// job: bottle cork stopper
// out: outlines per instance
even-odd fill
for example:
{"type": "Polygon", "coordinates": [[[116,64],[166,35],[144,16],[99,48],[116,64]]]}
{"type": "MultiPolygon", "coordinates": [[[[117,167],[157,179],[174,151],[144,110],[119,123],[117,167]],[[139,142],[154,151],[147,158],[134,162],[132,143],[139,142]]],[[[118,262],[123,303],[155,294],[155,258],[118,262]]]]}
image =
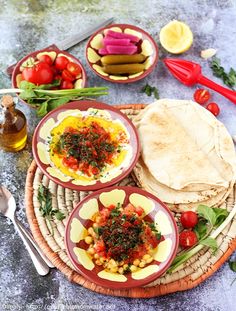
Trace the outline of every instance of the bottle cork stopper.
{"type": "Polygon", "coordinates": [[[1,105],[6,108],[8,108],[14,105],[13,97],[9,95],[4,95],[2,98],[2,100],[1,105]]]}

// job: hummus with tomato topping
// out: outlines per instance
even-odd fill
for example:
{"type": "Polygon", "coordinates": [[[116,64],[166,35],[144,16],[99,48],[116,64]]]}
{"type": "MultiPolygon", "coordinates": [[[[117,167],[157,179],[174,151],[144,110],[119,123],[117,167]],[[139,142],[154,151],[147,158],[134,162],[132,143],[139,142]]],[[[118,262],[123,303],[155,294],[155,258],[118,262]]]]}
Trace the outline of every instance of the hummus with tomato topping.
{"type": "Polygon", "coordinates": [[[132,155],[132,148],[129,141],[130,137],[127,130],[120,120],[113,120],[109,113],[101,110],[93,109],[87,111],[65,116],[61,121],[57,122],[50,132],[49,149],[50,161],[60,172],[74,180],[76,184],[80,184],[87,185],[92,184],[97,180],[102,182],[106,182],[121,174],[123,168],[129,165],[132,155]]]}
{"type": "Polygon", "coordinates": [[[94,215],[92,226],[88,228],[87,233],[89,234],[84,238],[85,243],[89,245],[87,251],[97,266],[103,266],[107,271],[115,273],[124,274],[130,272],[136,272],[150,264],[154,260],[154,256],[158,246],[164,239],[161,233],[156,227],[155,223],[144,218],[145,214],[144,209],[140,206],[134,206],[130,204],[123,206],[119,202],[116,206],[112,204],[104,208],[94,215]]]}

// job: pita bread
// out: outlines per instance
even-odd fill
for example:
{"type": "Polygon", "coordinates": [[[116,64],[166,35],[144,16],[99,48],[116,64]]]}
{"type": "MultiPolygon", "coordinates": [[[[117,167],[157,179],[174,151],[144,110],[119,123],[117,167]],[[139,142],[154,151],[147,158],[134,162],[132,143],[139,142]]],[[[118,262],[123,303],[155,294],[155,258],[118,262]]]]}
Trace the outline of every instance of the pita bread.
{"type": "Polygon", "coordinates": [[[173,211],[178,212],[189,211],[187,210],[197,211],[197,209],[200,204],[209,206],[210,207],[217,207],[221,205],[225,200],[231,192],[233,188],[235,181],[235,180],[231,182],[231,184],[228,189],[226,189],[223,191],[222,191],[216,195],[211,197],[206,200],[202,201],[196,203],[196,202],[184,204],[185,203],[176,204],[172,204],[166,203],[169,208],[173,211]]]}
{"type": "Polygon", "coordinates": [[[221,192],[225,192],[226,188],[222,187],[220,188],[216,188],[212,187],[212,189],[201,191],[182,191],[173,189],[162,184],[157,181],[152,175],[147,168],[142,159],[139,159],[139,161],[133,170],[136,177],[138,181],[140,186],[151,193],[157,196],[161,200],[166,203],[178,204],[181,203],[187,204],[190,203],[205,201],[221,192]]]}
{"type": "Polygon", "coordinates": [[[189,101],[163,100],[159,100],[145,108],[138,117],[133,120],[138,130],[142,147],[142,157],[145,164],[150,172],[158,182],[176,190],[193,191],[200,191],[210,189],[214,186],[227,188],[234,175],[231,163],[227,157],[224,157],[225,152],[218,152],[227,145],[221,143],[225,137],[218,137],[218,122],[213,116],[208,115],[210,122],[206,123],[207,115],[205,114],[205,109],[200,106],[196,108],[196,103],[189,101]],[[201,116],[199,112],[199,107],[204,111],[201,116]],[[211,120],[212,116],[215,120],[211,120]]]}
{"type": "Polygon", "coordinates": [[[235,181],[236,163],[236,157],[233,142],[230,135],[224,125],[215,118],[209,111],[192,101],[163,99],[149,105],[136,116],[133,121],[138,130],[142,148],[141,152],[141,156],[134,170],[135,176],[141,187],[157,196],[173,210],[177,211],[192,210],[196,210],[199,204],[204,204],[210,206],[217,206],[223,202],[230,192],[235,181]]]}

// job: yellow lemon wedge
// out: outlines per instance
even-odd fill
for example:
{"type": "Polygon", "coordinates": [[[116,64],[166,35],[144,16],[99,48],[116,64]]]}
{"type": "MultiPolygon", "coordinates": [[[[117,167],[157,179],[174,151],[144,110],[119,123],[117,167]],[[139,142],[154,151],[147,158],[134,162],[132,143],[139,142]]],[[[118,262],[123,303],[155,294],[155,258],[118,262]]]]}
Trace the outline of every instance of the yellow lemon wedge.
{"type": "Polygon", "coordinates": [[[191,47],[193,40],[193,35],[191,30],[188,25],[182,22],[175,20],[173,20],[163,27],[160,32],[160,42],[163,47],[169,52],[174,54],[178,54],[182,53],[186,51],[191,47]]]}

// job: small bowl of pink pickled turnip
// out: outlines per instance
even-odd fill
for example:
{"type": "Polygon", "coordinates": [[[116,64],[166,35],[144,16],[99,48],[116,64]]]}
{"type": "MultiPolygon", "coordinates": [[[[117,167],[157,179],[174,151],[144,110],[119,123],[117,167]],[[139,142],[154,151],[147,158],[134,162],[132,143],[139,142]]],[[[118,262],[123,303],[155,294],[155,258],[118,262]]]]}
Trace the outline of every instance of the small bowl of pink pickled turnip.
{"type": "Polygon", "coordinates": [[[90,38],[86,48],[86,58],[92,70],[103,79],[115,83],[128,83],[135,82],[145,77],[152,72],[156,65],[158,60],[158,48],[156,43],[150,35],[142,29],[132,25],[124,24],[113,24],[99,30],[90,38]]]}

